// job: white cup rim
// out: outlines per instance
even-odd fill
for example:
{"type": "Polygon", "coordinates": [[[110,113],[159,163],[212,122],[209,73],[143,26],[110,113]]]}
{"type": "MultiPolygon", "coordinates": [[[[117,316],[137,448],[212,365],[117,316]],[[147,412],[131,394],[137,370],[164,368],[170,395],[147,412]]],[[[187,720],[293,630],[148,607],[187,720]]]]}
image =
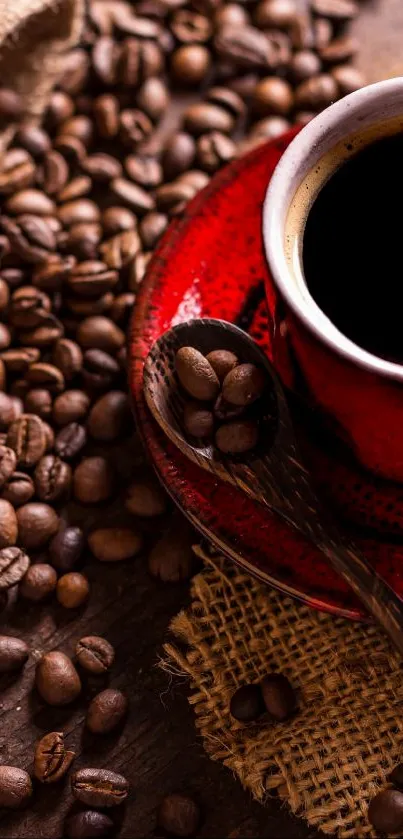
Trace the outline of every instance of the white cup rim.
{"type": "Polygon", "coordinates": [[[311,333],[336,354],[367,370],[403,382],[403,365],[385,360],[361,348],[339,331],[318,306],[308,292],[303,295],[291,275],[284,248],[284,226],[285,218],[299,182],[296,178],[299,170],[313,150],[324,144],[343,123],[349,123],[350,127],[346,132],[346,136],[359,129],[363,119],[363,113],[375,123],[382,119],[385,102],[393,103],[394,109],[400,105],[400,113],[403,118],[403,76],[363,87],[333,104],[307,124],[295,137],[285,151],[272,176],[265,197],[263,209],[263,241],[271,278],[280,294],[290,309],[311,333]]]}

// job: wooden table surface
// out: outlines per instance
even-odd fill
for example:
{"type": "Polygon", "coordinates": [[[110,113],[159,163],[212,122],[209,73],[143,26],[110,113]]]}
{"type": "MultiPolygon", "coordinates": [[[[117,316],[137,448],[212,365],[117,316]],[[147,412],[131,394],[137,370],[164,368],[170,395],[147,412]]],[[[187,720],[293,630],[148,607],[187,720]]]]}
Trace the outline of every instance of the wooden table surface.
{"type": "MultiPolygon", "coordinates": [[[[205,817],[199,837],[253,836],[292,839],[318,838],[320,834],[294,818],[274,799],[264,808],[253,802],[227,770],[206,757],[194,727],[193,714],[186,699],[187,685],[179,680],[169,681],[157,666],[170,618],[188,601],[188,585],[164,586],[149,578],[145,560],[141,558],[129,566],[107,567],[89,563],[86,569],[92,585],[92,594],[88,605],[80,615],[67,613],[59,607],[20,607],[9,610],[2,632],[20,635],[31,643],[33,654],[22,675],[1,678],[0,683],[0,761],[31,769],[34,743],[45,731],[61,729],[66,732],[66,743],[79,754],[74,766],[94,765],[109,767],[122,772],[130,779],[133,791],[125,811],[118,815],[124,820],[120,835],[126,839],[155,835],[155,807],[163,795],[177,789],[191,791],[200,802],[205,817]],[[82,698],[70,709],[49,709],[32,690],[35,662],[44,651],[56,648],[72,654],[77,639],[86,634],[102,634],[115,646],[117,654],[111,684],[128,692],[130,699],[130,715],[121,734],[100,738],[83,734],[83,716],[93,687],[89,686],[82,698]]],[[[362,12],[354,27],[362,42],[360,65],[370,82],[403,72],[403,0],[361,0],[362,12]]],[[[34,805],[22,813],[0,815],[0,836],[4,839],[57,839],[62,836],[64,815],[71,809],[72,801],[67,784],[36,788],[34,805]]],[[[125,468],[131,467],[124,453],[125,468]]]]}

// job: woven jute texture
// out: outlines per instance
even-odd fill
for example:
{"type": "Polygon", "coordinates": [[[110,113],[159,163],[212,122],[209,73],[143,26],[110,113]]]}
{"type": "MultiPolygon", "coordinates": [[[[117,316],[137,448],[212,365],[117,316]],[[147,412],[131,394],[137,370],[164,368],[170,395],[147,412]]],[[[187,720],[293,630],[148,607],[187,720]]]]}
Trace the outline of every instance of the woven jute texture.
{"type": "Polygon", "coordinates": [[[242,784],[261,802],[274,793],[281,796],[292,811],[323,831],[343,837],[375,836],[366,818],[369,799],[386,784],[388,772],[403,759],[403,674],[401,664],[385,637],[374,627],[361,625],[315,611],[263,585],[223,558],[200,548],[195,550],[204,560],[204,570],[193,580],[191,606],[174,618],[171,628],[177,642],[166,644],[164,666],[172,672],[188,675],[191,687],[190,701],[194,708],[197,726],[209,755],[224,764],[237,775],[242,784]],[[239,685],[256,681],[272,670],[280,670],[287,675],[298,694],[299,713],[289,722],[272,724],[265,716],[256,724],[240,725],[229,714],[230,697],[239,685]]]}
{"type": "MultiPolygon", "coordinates": [[[[18,91],[22,96],[25,115],[28,120],[37,121],[45,108],[51,91],[62,72],[67,51],[78,42],[81,32],[84,14],[84,0],[0,0],[0,81],[2,86],[10,87],[18,91]]],[[[5,131],[0,130],[0,156],[15,134],[15,125],[9,125],[5,131]]]]}

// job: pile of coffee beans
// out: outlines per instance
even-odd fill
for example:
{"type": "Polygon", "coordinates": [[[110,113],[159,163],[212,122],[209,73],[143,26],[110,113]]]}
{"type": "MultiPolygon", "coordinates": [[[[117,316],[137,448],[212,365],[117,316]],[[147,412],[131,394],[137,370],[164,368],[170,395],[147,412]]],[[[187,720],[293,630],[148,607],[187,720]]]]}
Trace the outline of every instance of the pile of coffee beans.
{"type": "Polygon", "coordinates": [[[403,827],[403,764],[399,764],[394,768],[389,777],[390,785],[388,788],[381,791],[374,797],[370,803],[368,811],[368,819],[378,834],[401,834],[403,827]]]}
{"type": "MultiPolygon", "coordinates": [[[[24,120],[21,101],[16,92],[0,88],[0,123],[18,122],[18,129],[0,169],[0,609],[11,599],[41,605],[51,598],[64,609],[83,608],[92,591],[81,565],[89,554],[98,561],[112,563],[131,560],[149,546],[148,519],[161,520],[160,536],[148,552],[149,573],[165,582],[176,582],[192,574],[191,531],[174,525],[165,532],[166,498],[145,466],[133,428],[127,396],[125,335],[128,320],[152,252],[169,224],[221,166],[246,151],[285,132],[295,121],[305,123],[331,102],[365,83],[352,64],[358,46],[347,27],[358,11],[356,0],[311,0],[303,14],[296,0],[248,0],[242,3],[217,0],[89,0],[82,42],[67,55],[64,76],[52,95],[41,125],[24,120]],[[127,524],[105,522],[104,509],[118,496],[127,515],[127,524]],[[116,441],[125,445],[124,464],[116,456],[116,441]],[[94,522],[94,506],[100,505],[99,522],[94,522]]],[[[256,442],[256,425],[236,415],[244,407],[235,397],[243,365],[236,362],[226,386],[218,357],[207,359],[213,411],[187,408],[187,433],[204,436],[217,420],[216,444],[223,451],[232,452],[242,438],[244,451],[256,442]],[[231,434],[234,425],[243,426],[243,434],[231,434]]],[[[105,639],[89,636],[78,642],[75,662],[59,650],[47,651],[37,665],[35,683],[44,702],[64,706],[80,695],[83,671],[100,676],[111,669],[115,653],[105,639]]],[[[129,791],[124,777],[91,767],[72,776],[72,793],[88,808],[121,803],[129,791]]],[[[46,784],[67,773],[74,756],[64,745],[63,732],[49,732],[36,747],[34,775],[46,784]]],[[[93,699],[87,711],[86,727],[95,734],[117,730],[126,713],[126,698],[115,689],[106,689],[93,699]]],[[[159,825],[174,835],[191,836],[201,819],[196,803],[179,794],[165,799],[158,816],[159,825]]],[[[30,776],[21,768],[0,766],[0,807],[23,807],[33,794],[30,776]]],[[[108,815],[89,808],[68,818],[65,830],[68,837],[104,836],[116,829],[108,815]]],[[[0,636],[0,673],[21,669],[30,654],[22,639],[0,636]]],[[[280,702],[277,688],[252,687],[256,710],[280,702]]],[[[241,701],[233,699],[233,716],[242,719],[241,701]]],[[[257,370],[249,378],[261,380],[257,370]]]]}
{"type": "Polygon", "coordinates": [[[176,373],[183,390],[193,400],[185,402],[182,421],[184,429],[187,435],[200,441],[214,438],[215,445],[223,453],[232,455],[241,454],[251,450],[257,445],[259,437],[259,402],[266,388],[267,382],[263,371],[254,364],[242,363],[234,353],[227,350],[218,349],[210,352],[205,356],[194,347],[181,347],[176,354],[175,361],[176,373]],[[253,415],[249,410],[253,405],[253,415]]]}
{"type": "Polygon", "coordinates": [[[233,718],[240,722],[246,723],[255,721],[266,712],[273,721],[281,722],[285,721],[294,715],[297,709],[297,702],[295,692],[287,677],[281,673],[275,672],[267,675],[258,683],[245,684],[238,688],[233,695],[230,702],[230,712],[233,718]]]}

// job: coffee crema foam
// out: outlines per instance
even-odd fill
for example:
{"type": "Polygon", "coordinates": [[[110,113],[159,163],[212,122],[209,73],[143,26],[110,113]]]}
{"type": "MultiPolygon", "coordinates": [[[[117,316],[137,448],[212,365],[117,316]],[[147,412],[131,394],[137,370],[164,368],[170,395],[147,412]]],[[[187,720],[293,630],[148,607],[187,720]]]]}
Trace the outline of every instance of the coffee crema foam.
{"type": "Polygon", "coordinates": [[[286,218],[284,238],[284,251],[290,274],[295,284],[304,297],[311,297],[304,276],[302,254],[305,227],[311,207],[322,188],[340,166],[355,156],[366,147],[377,141],[403,132],[403,116],[398,116],[386,121],[382,120],[366,128],[347,136],[322,156],[304,178],[295,193],[290,204],[286,218]]]}

